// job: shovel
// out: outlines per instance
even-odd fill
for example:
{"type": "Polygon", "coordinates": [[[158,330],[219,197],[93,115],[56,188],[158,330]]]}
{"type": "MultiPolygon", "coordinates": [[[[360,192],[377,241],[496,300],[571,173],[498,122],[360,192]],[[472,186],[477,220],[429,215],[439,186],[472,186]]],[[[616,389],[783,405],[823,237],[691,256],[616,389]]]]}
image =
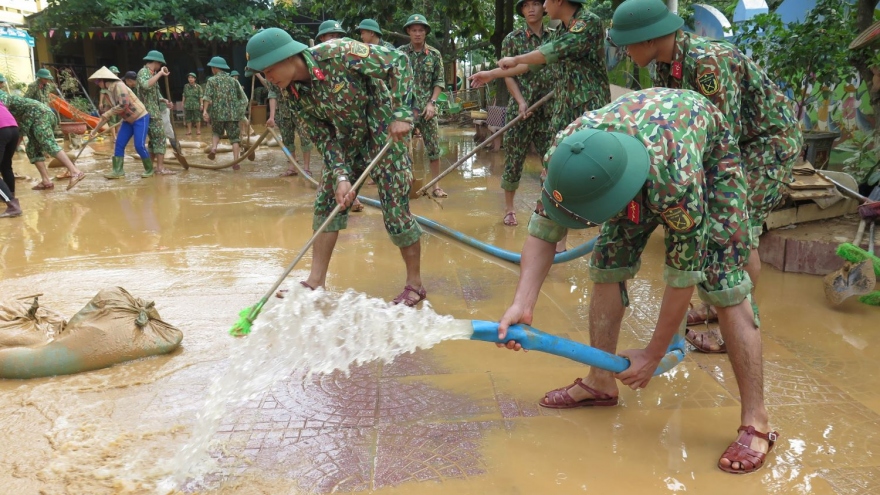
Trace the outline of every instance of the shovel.
{"type": "Polygon", "coordinates": [[[876,276],[874,272],[872,260],[866,259],[857,263],[846,262],[842,268],[827,275],[823,281],[826,298],[836,306],[846,299],[854,295],[864,295],[872,292],[876,284],[876,276]]]}

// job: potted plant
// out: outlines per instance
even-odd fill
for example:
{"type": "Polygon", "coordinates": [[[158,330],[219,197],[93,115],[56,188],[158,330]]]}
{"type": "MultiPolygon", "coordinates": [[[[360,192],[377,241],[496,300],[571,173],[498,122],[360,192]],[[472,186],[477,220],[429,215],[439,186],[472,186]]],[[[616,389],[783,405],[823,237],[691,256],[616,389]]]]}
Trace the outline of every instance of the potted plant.
{"type": "Polygon", "coordinates": [[[855,71],[849,62],[847,48],[854,29],[851,18],[847,15],[848,4],[839,0],[817,0],[815,6],[801,23],[784,24],[777,13],[760,14],[736,26],[735,43],[746,50],[751,56],[788,95],[794,103],[798,121],[803,129],[807,158],[819,170],[826,165],[834,141],[841,135],[838,131],[818,131],[818,122],[811,121],[806,112],[808,106],[827,97],[839,84],[847,82],[855,76],[855,71]]]}
{"type": "MultiPolygon", "coordinates": [[[[59,88],[63,95],[78,95],[81,91],[81,85],[77,77],[71,69],[65,69],[58,72],[59,88]]],[[[81,120],[62,118],[60,125],[61,132],[67,135],[81,135],[87,132],[88,129],[85,121],[81,120]]],[[[91,104],[87,99],[81,96],[73,96],[68,102],[74,109],[88,115],[91,113],[91,104]]]]}

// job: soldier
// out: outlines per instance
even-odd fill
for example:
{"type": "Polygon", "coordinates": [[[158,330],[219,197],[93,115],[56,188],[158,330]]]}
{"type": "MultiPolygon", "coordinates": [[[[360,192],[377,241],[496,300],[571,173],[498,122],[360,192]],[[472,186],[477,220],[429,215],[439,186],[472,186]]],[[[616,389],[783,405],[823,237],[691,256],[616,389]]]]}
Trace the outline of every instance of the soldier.
{"type": "Polygon", "coordinates": [[[25,98],[29,98],[38,101],[47,105],[49,104],[49,93],[55,89],[53,84],[54,78],[47,68],[40,68],[35,74],[36,80],[28,85],[24,95],[25,98]]]}
{"type": "MultiPolygon", "coordinates": [[[[253,75],[258,78],[262,84],[268,87],[268,102],[269,112],[266,126],[280,129],[283,142],[290,152],[295,154],[295,134],[299,135],[302,154],[302,160],[304,171],[311,176],[310,165],[310,153],[312,144],[308,137],[302,130],[302,125],[297,123],[295,116],[291,113],[288,105],[277,104],[282,92],[279,87],[265,80],[259,72],[253,75]]],[[[279,177],[285,177],[297,175],[297,169],[291,164],[279,177]]]]}
{"type": "MultiPolygon", "coordinates": [[[[757,247],[764,223],[771,210],[781,202],[785,184],[791,182],[791,172],[802,145],[802,137],[791,103],[761,68],[734,46],[726,42],[710,40],[681,30],[684,20],[668,10],[662,0],[627,0],[616,10],[610,36],[612,42],[625,48],[635,63],[643,67],[654,61],[657,68],[655,86],[689,89],[699,92],[708,98],[726,115],[739,146],[741,160],[749,185],[748,205],[752,236],[752,247],[746,268],[753,285],[757,285],[761,264],[757,247]]],[[[688,329],[686,337],[699,351],[713,353],[725,352],[724,341],[717,332],[699,332],[688,329]]],[[[717,320],[717,313],[710,305],[704,305],[688,312],[688,325],[694,325],[717,320]]]]}
{"type": "MultiPolygon", "coordinates": [[[[385,227],[394,245],[399,248],[406,266],[406,286],[393,302],[413,307],[427,297],[420,275],[420,229],[410,212],[408,195],[412,179],[411,163],[403,140],[411,132],[412,111],[411,106],[412,74],[404,55],[397,51],[349,40],[334,40],[309,48],[295,41],[282,29],[272,28],[261,31],[248,42],[247,49],[250,70],[263,71],[267,80],[283,88],[280,104],[290,105],[291,111],[301,119],[307,132],[322,154],[326,164],[316,197],[313,228],[318,229],[338,203],[349,207],[357,193],[350,185],[390,138],[396,142],[370,175],[377,183],[385,227]],[[384,80],[390,92],[380,99],[368,97],[368,87],[374,79],[384,80]],[[376,107],[378,101],[389,102],[376,107]]],[[[313,247],[313,262],[310,275],[303,285],[312,288],[324,286],[329,262],[340,230],[346,227],[348,215],[343,210],[318,237],[313,247]]]]}
{"type": "Polygon", "coordinates": [[[162,112],[160,105],[164,102],[168,109],[172,108],[169,102],[160,96],[158,81],[162,76],[166,77],[170,74],[163,54],[156,50],[151,50],[143,59],[147,64],[138,72],[137,77],[138,96],[151,116],[148,129],[149,141],[148,149],[155,165],[155,174],[162,175],[172,175],[177,173],[164,167],[164,155],[166,151],[166,135],[161,116],[162,112]]]}
{"type": "Polygon", "coordinates": [[[339,22],[335,20],[326,20],[320,24],[318,32],[316,36],[318,43],[322,43],[330,40],[343,38],[346,33],[339,22]]]}
{"type": "Polygon", "coordinates": [[[183,101],[187,130],[186,135],[192,135],[192,124],[195,123],[196,127],[196,135],[201,136],[201,125],[203,104],[202,100],[203,94],[203,89],[197,82],[197,78],[195,73],[188,73],[188,84],[185,85],[183,91],[183,101]]]}
{"type": "MultiPolygon", "coordinates": [[[[514,226],[518,224],[514,206],[515,195],[519,185],[527,152],[533,144],[539,156],[544,156],[556,131],[552,126],[550,107],[545,105],[529,115],[517,125],[508,130],[505,136],[506,145],[505,166],[501,184],[505,197],[505,214],[503,218],[504,225],[514,226]]],[[[502,57],[510,57],[530,52],[536,49],[550,37],[550,32],[544,28],[542,20],[545,14],[541,0],[519,0],[516,5],[517,12],[526,19],[526,26],[513,31],[506,36],[502,44],[502,57]]],[[[505,77],[505,83],[511,96],[507,111],[509,118],[516,114],[524,114],[530,105],[551,91],[552,83],[549,70],[524,73],[516,78],[505,77]]]]}
{"type": "MultiPolygon", "coordinates": [[[[437,49],[426,44],[426,38],[431,28],[425,17],[419,14],[412,14],[403,27],[410,37],[410,43],[399,48],[407,56],[415,78],[415,107],[417,112],[414,128],[421,133],[428,156],[432,178],[439,175],[440,157],[438,121],[434,118],[437,113],[436,101],[440,94],[445,88],[442,56],[437,49]]],[[[431,193],[434,198],[445,198],[449,196],[436,182],[431,193]]]]}
{"type": "Polygon", "coordinates": [[[101,115],[101,121],[92,132],[90,138],[94,136],[103,123],[116,116],[122,120],[115,144],[114,154],[112,160],[112,171],[103,176],[108,179],[116,179],[124,177],[124,151],[129,142],[133,137],[135,149],[142,161],[144,168],[143,178],[153,177],[154,172],[152,159],[146,143],[151,117],[131,86],[120,81],[117,76],[103,66],[88,79],[95,82],[101,89],[106,91],[112,107],[101,115]]]}
{"type": "Polygon", "coordinates": [[[29,137],[26,147],[26,153],[31,163],[35,165],[41,176],[41,183],[31,189],[36,190],[44,190],[53,189],[54,185],[49,177],[45,161],[45,155],[53,156],[59,160],[68,170],[70,181],[67,188],[69,190],[85,177],[85,173],[80,171],[61,148],[55,140],[54,129],[58,122],[56,114],[46,105],[33,99],[10,95],[4,92],[0,92],[0,100],[9,110],[19,124],[20,135],[29,137]]]}
{"type": "Polygon", "coordinates": [[[238,85],[239,89],[244,97],[244,102],[239,109],[239,114],[240,134],[247,136],[250,125],[250,123],[247,117],[247,112],[248,98],[239,79],[240,74],[237,70],[233,70],[230,72],[230,76],[238,85]]]}
{"type": "MultiPolygon", "coordinates": [[[[240,128],[239,124],[241,107],[247,104],[247,100],[240,86],[226,71],[229,67],[224,58],[216,55],[207,65],[212,70],[213,76],[209,78],[206,84],[203,100],[203,119],[212,124],[212,146],[209,151],[208,158],[214,160],[216,153],[216,149],[220,139],[225,133],[233,147],[233,156],[237,161],[240,151],[240,128]]],[[[236,164],[232,168],[237,171],[241,167],[236,164]]]]}
{"type": "Polygon", "coordinates": [[[394,45],[381,39],[383,33],[377,21],[373,19],[363,19],[356,29],[359,33],[360,37],[363,42],[372,45],[377,45],[392,49],[397,49],[394,45]]]}
{"type": "MultiPolygon", "coordinates": [[[[653,336],[646,348],[620,352],[632,364],[619,375],[593,367],[585,378],[547,393],[540,403],[542,407],[562,409],[590,406],[615,406],[619,400],[615,377],[635,390],[646,387],[684,318],[695,285],[701,298],[716,305],[742,401],[739,435],[718,461],[719,469],[736,474],[759,470],[778,435],[771,431],[763,396],[761,337],[749,299],[752,284],[743,268],[750,248],[746,182],[735,141],[725,115],[701,95],[692,91],[656,88],[627,94],[604,108],[588,112],[557,135],[547,156],[548,174],[542,188],[546,217],[534,214],[529,225],[530,236],[523,249],[521,275],[514,300],[500,321],[499,336],[503,339],[510,324],[531,322],[540,287],[552,264],[555,243],[567,229],[603,224],[588,269],[593,283],[588,324],[592,346],[614,354],[627,301],[626,284],[639,270],[641,254],[655,228],[662,226],[665,232],[666,254],[664,278],[666,287],[653,336]]],[[[505,347],[517,350],[520,345],[510,340],[505,347]]]]}

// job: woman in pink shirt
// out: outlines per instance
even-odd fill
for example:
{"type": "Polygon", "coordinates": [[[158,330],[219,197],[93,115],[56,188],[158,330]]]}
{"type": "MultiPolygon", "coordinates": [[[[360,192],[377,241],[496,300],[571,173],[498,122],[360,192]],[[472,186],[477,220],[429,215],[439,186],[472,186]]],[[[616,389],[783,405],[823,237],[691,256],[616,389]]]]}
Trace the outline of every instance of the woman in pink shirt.
{"type": "Polygon", "coordinates": [[[22,212],[18,199],[14,198],[15,180],[12,165],[12,159],[17,147],[19,140],[18,124],[5,105],[0,102],[0,178],[0,196],[6,204],[7,208],[5,212],[0,214],[0,218],[21,216],[22,212]]]}

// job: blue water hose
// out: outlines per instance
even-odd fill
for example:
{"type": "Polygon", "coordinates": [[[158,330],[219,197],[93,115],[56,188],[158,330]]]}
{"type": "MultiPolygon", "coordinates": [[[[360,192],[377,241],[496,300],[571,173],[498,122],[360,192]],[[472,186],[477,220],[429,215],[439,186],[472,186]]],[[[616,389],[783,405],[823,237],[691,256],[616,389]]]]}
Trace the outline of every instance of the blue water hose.
{"type": "MultiPolygon", "coordinates": [[[[595,348],[588,345],[545,333],[529,326],[519,324],[510,326],[504,341],[498,340],[498,322],[472,320],[473,332],[470,340],[476,340],[495,343],[503,343],[513,340],[522,345],[523,349],[536,350],[571,359],[584,364],[616,373],[620,373],[629,367],[630,363],[628,359],[595,348]]],[[[668,348],[667,353],[661,361],[654,375],[660,375],[670,370],[682,361],[686,353],[686,345],[685,340],[680,334],[676,334],[668,348]]]]}
{"type": "MultiPolygon", "coordinates": [[[[518,264],[520,263],[521,257],[521,253],[505,250],[483,242],[424,217],[412,214],[418,223],[424,226],[443,233],[465,244],[487,253],[503,260],[518,264]]],[[[590,253],[593,249],[596,242],[596,238],[594,238],[585,243],[561,253],[557,253],[554,257],[553,264],[571,261],[590,253]]],[[[362,196],[357,197],[364,204],[378,208],[381,207],[380,201],[362,196]]]]}

